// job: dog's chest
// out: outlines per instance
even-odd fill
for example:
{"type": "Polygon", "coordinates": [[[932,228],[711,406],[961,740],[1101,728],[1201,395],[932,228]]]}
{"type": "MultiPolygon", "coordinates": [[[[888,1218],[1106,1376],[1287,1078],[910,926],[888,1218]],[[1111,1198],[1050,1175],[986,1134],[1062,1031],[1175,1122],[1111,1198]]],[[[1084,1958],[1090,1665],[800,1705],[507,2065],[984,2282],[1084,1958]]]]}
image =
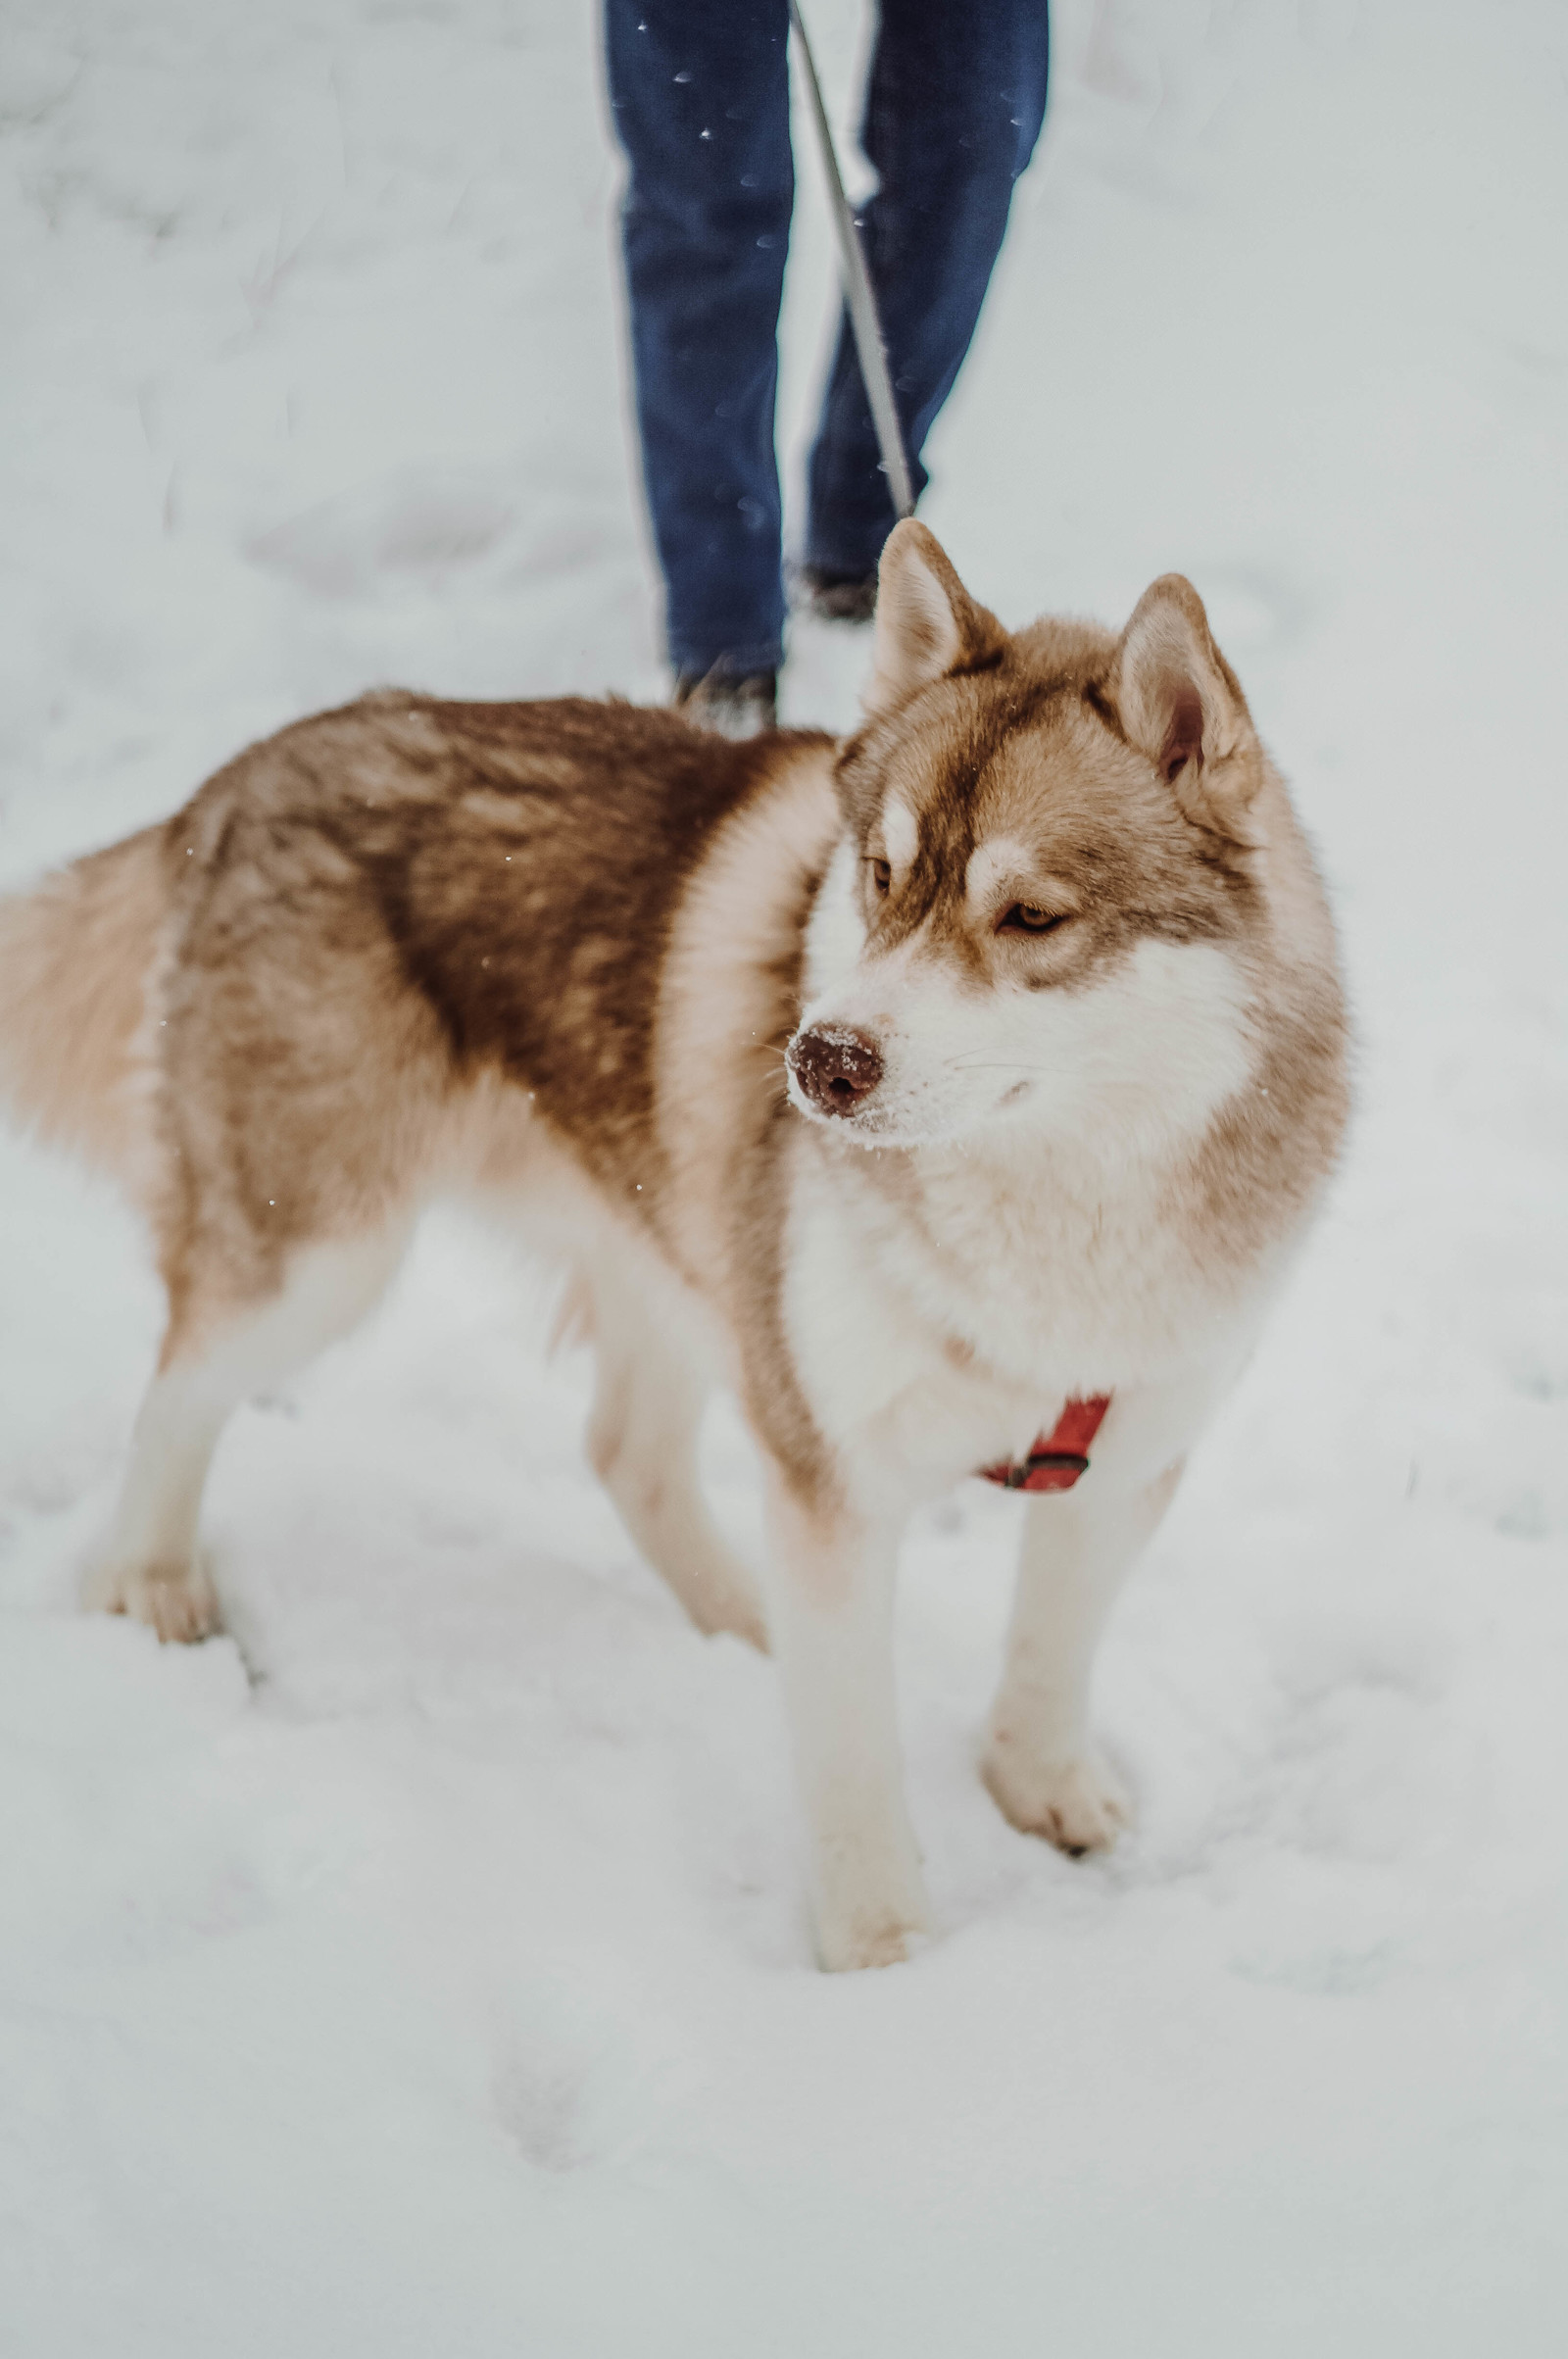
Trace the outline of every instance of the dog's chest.
{"type": "Polygon", "coordinates": [[[889,1276],[912,1294],[927,1316],[1005,1380],[1021,1384],[1101,1381],[1143,1360],[1164,1341],[1174,1295],[1186,1292],[1189,1256],[1165,1230],[1153,1198],[1131,1191],[1089,1202],[1079,1190],[1053,1191],[1003,1184],[965,1189],[960,1175],[925,1193],[917,1214],[890,1224],[885,1253],[889,1276]]]}
{"type": "Polygon", "coordinates": [[[1096,1393],[1168,1375],[1224,1349],[1238,1310],[1237,1288],[1205,1266],[1164,1204],[1157,1176],[1136,1179],[1060,1166],[1044,1178],[957,1157],[911,1179],[835,1159],[804,1187],[795,1239],[796,1347],[841,1426],[874,1415],[911,1387],[959,1417],[1029,1422],[1068,1395],[1096,1393]]]}

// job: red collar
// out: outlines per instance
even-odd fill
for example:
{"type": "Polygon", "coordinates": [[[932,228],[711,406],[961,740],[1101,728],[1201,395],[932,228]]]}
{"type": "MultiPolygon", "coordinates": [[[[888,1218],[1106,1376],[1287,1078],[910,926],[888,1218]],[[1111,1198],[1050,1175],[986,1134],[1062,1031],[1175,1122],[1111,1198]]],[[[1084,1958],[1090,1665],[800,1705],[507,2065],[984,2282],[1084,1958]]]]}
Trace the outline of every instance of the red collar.
{"type": "Polygon", "coordinates": [[[1109,1395],[1068,1400],[1052,1433],[1039,1435],[1024,1460],[1004,1462],[980,1470],[981,1477],[1010,1490],[1034,1493],[1059,1492],[1071,1489],[1089,1466],[1088,1452],[1110,1404],[1109,1395]]]}

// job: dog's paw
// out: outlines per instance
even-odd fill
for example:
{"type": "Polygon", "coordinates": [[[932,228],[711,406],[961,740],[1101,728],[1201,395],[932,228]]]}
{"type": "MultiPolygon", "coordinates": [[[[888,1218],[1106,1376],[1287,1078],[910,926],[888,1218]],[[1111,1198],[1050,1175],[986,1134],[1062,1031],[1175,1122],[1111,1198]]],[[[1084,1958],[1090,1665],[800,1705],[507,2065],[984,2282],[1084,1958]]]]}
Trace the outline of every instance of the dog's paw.
{"type": "Polygon", "coordinates": [[[217,1594],[206,1565],[198,1561],[187,1564],[117,1564],[105,1560],[89,1570],[84,1586],[84,1602],[89,1609],[126,1616],[150,1626],[164,1642],[195,1644],[221,1629],[221,1616],[217,1594]]]}
{"type": "Polygon", "coordinates": [[[703,1636],[732,1636],[747,1643],[765,1656],[769,1651],[769,1638],[760,1597],[737,1592],[717,1599],[704,1599],[701,1609],[693,1608],[692,1617],[703,1636]]]}
{"type": "Polygon", "coordinates": [[[1039,1835],[1072,1856],[1110,1848],[1132,1821],[1132,1802],[1125,1786],[1097,1752],[1047,1762],[1020,1757],[1017,1748],[995,1737],[982,1763],[983,1781],[1005,1817],[1018,1831],[1039,1835]]]}
{"type": "Polygon", "coordinates": [[[913,1842],[895,1839],[887,1844],[829,1845],[814,1892],[815,1947],[819,1966],[829,1973],[864,1971],[904,1962],[926,1944],[930,1937],[928,1904],[913,1842]]]}
{"type": "Polygon", "coordinates": [[[835,1973],[873,1970],[906,1961],[927,1945],[931,1937],[924,1919],[890,1915],[881,1918],[863,1917],[836,1926],[818,1923],[817,1955],[822,1971],[835,1973]]]}
{"type": "Polygon", "coordinates": [[[760,1614],[739,1616],[720,1625],[713,1635],[730,1635],[744,1642],[764,1657],[770,1653],[770,1640],[764,1621],[760,1614]]]}

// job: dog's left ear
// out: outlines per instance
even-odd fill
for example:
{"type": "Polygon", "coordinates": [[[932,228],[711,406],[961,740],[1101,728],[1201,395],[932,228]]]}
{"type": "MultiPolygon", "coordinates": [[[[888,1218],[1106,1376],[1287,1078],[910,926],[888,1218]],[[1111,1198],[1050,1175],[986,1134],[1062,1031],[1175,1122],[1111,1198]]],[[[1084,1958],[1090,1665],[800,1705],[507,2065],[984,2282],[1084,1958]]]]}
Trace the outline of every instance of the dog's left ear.
{"type": "Polygon", "coordinates": [[[1239,682],[1213,641],[1201,599],[1186,577],[1172,573],[1155,580],[1141,599],[1117,646],[1106,685],[1124,734],[1158,769],[1189,820],[1244,844],[1253,841],[1248,813],[1262,781],[1262,755],[1239,682]]]}
{"type": "Polygon", "coordinates": [[[868,714],[890,713],[921,688],[949,674],[979,667],[1002,655],[1007,636],[995,616],[971,599],[934,534],[912,518],[898,522],[884,547],[879,565],[872,673],[861,700],[868,714]]]}

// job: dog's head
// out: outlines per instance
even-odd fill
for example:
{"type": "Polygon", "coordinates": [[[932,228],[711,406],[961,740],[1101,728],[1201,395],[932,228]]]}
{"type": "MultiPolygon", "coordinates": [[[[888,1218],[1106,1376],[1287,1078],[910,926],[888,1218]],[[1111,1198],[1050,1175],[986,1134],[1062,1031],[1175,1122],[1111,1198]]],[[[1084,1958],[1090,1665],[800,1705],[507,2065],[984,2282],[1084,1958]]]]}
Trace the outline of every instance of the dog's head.
{"type": "Polygon", "coordinates": [[[1248,951],[1265,924],[1253,851],[1264,762],[1240,686],[1213,642],[1200,596],[1181,575],[1164,576],[1147,591],[1119,639],[1090,624],[1042,622],[1012,636],[970,598],[931,532],[911,521],[896,527],[882,560],[866,724],[840,748],[837,776],[847,832],[812,914],[804,1015],[788,1049],[789,1095],[802,1113],[870,1147],[960,1142],[996,1130],[1095,1137],[1113,1155],[1192,1132],[1248,1076],[1248,951]]]}

